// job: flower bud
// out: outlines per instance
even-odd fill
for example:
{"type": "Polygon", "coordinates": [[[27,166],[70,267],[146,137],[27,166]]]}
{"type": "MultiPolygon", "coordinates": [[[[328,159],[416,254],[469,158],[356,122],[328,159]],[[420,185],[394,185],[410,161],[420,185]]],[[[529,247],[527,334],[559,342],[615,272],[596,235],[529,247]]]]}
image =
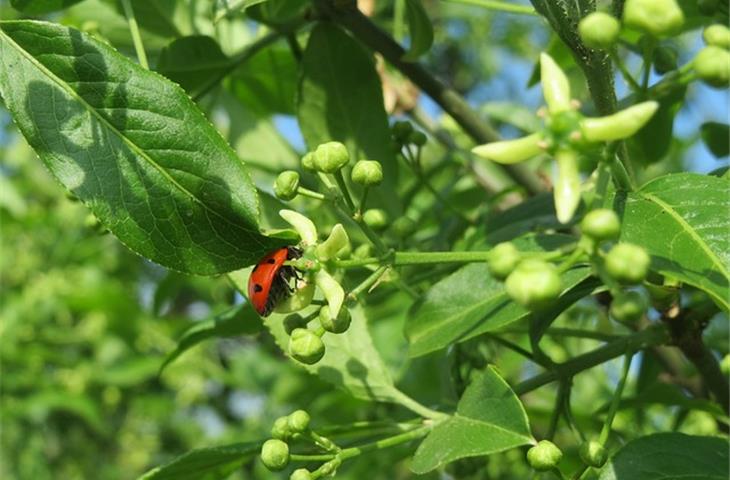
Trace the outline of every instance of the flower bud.
{"type": "Polygon", "coordinates": [[[381,164],[377,161],[361,160],[356,163],[352,169],[351,176],[353,182],[365,186],[370,187],[379,185],[383,179],[383,172],[381,164]]]}
{"type": "Polygon", "coordinates": [[[581,197],[581,182],[578,167],[578,160],[576,154],[571,150],[562,150],[557,152],[555,158],[557,165],[557,178],[555,182],[553,193],[557,219],[564,224],[569,222],[572,218],[580,203],[581,197]]]}
{"type": "Polygon", "coordinates": [[[684,23],[684,15],[676,0],[626,0],[624,7],[623,19],[626,26],[650,34],[655,37],[660,38],[669,36],[679,31],[684,23]]]}
{"type": "Polygon", "coordinates": [[[416,225],[414,221],[407,217],[403,216],[398,218],[392,223],[391,228],[393,232],[396,236],[400,238],[404,238],[408,236],[414,232],[416,228],[416,225]]]}
{"type": "Polygon", "coordinates": [[[637,284],[643,281],[648,272],[650,262],[650,258],[646,251],[641,247],[633,244],[625,243],[621,243],[614,246],[605,257],[605,267],[608,274],[617,281],[624,284],[637,284]]]}
{"type": "Polygon", "coordinates": [[[667,46],[659,46],[654,50],[652,60],[656,72],[660,74],[664,74],[677,69],[678,52],[673,47],[667,46]]]}
{"type": "Polygon", "coordinates": [[[603,445],[596,441],[589,441],[582,444],[579,450],[579,454],[584,463],[595,468],[600,468],[607,462],[607,452],[603,445]]]}
{"type": "Polygon", "coordinates": [[[316,252],[317,258],[322,261],[326,261],[338,257],[338,253],[349,247],[349,238],[346,231],[342,225],[338,223],[332,229],[331,233],[325,241],[317,245],[316,252]]]}
{"type": "Polygon", "coordinates": [[[730,49],[730,29],[725,25],[717,24],[706,27],[703,33],[703,38],[706,44],[726,49],[730,49]]]}
{"type": "Polygon", "coordinates": [[[693,62],[694,69],[698,77],[706,83],[714,87],[719,88],[727,87],[730,82],[730,52],[722,48],[715,46],[707,46],[698,53],[693,62]]]}
{"type": "Polygon", "coordinates": [[[306,411],[302,410],[296,410],[287,417],[288,427],[292,433],[301,433],[307,430],[309,426],[310,420],[310,415],[306,411]]]}
{"type": "Polygon", "coordinates": [[[309,246],[317,243],[317,232],[316,228],[311,220],[298,212],[291,210],[283,209],[279,211],[279,215],[296,230],[300,237],[302,246],[309,246]]]}
{"type": "Polygon", "coordinates": [[[527,460],[531,467],[537,471],[546,471],[556,467],[562,458],[562,451],[554,444],[547,440],[542,440],[536,445],[529,449],[527,453],[527,460]]]}
{"type": "Polygon", "coordinates": [[[337,316],[333,317],[328,307],[321,307],[318,318],[321,325],[326,331],[337,334],[347,331],[351,322],[351,316],[349,310],[346,308],[341,308],[337,316]]]}
{"type": "Polygon", "coordinates": [[[302,363],[310,365],[317,363],[325,355],[325,347],[320,337],[313,332],[305,328],[298,328],[292,331],[289,342],[289,352],[291,356],[302,363]]]}
{"type": "Polygon", "coordinates": [[[324,270],[319,270],[315,275],[315,282],[322,291],[327,301],[330,313],[333,317],[337,316],[343,303],[345,294],[342,287],[329,273],[324,270]]]}
{"type": "Polygon", "coordinates": [[[561,279],[555,266],[541,260],[529,259],[521,262],[507,278],[505,282],[505,288],[508,295],[517,303],[531,310],[542,308],[549,305],[553,300],[557,299],[561,292],[561,279]]]}
{"type": "Polygon", "coordinates": [[[272,427],[271,432],[271,436],[275,439],[285,441],[290,438],[292,432],[289,427],[287,417],[278,417],[275,421],[272,427]]]}
{"type": "Polygon", "coordinates": [[[371,228],[375,230],[380,230],[387,226],[388,222],[387,214],[384,210],[380,209],[367,209],[363,214],[362,218],[365,224],[371,228]]]}
{"type": "Polygon", "coordinates": [[[349,162],[349,154],[346,146],[339,142],[328,142],[318,146],[314,153],[313,163],[316,170],[325,173],[334,173],[338,171],[349,162]]]}
{"type": "Polygon", "coordinates": [[[609,209],[597,209],[587,213],[581,223],[581,227],[583,234],[599,242],[609,240],[614,240],[618,238],[620,231],[620,222],[618,217],[614,211],[609,209]]]}
{"type": "Polygon", "coordinates": [[[410,135],[414,130],[411,122],[407,121],[396,121],[391,128],[391,132],[394,138],[401,143],[405,143],[408,139],[410,135]]]}
{"type": "Polygon", "coordinates": [[[615,44],[620,32],[620,23],[616,18],[609,14],[602,12],[592,12],[581,20],[578,27],[579,34],[584,44],[591,48],[608,50],[615,44]]]}
{"type": "Polygon", "coordinates": [[[571,95],[569,82],[567,77],[563,71],[557,64],[552,57],[545,53],[541,53],[540,57],[541,79],[543,94],[549,113],[552,115],[572,109],[571,95]]]}
{"type": "Polygon", "coordinates": [[[524,161],[539,154],[543,151],[540,147],[542,137],[542,133],[536,133],[516,139],[498,141],[485,144],[475,147],[471,150],[474,154],[482,158],[503,164],[512,164],[524,161]]]}
{"type": "Polygon", "coordinates": [[[308,152],[303,156],[301,160],[301,164],[304,169],[308,171],[315,171],[316,169],[314,163],[314,152],[308,152]]]}
{"type": "Polygon", "coordinates": [[[308,469],[302,468],[301,468],[296,470],[291,474],[290,479],[291,480],[312,480],[312,476],[308,469]]]}
{"type": "Polygon", "coordinates": [[[286,201],[293,199],[297,196],[297,190],[299,186],[300,176],[296,171],[285,171],[277,176],[274,186],[275,195],[279,198],[286,201]]]}
{"type": "Polygon", "coordinates": [[[427,142],[427,138],[424,133],[420,131],[415,130],[411,132],[408,138],[408,142],[417,146],[420,147],[424,146],[427,142]]]}
{"type": "Polygon", "coordinates": [[[284,469],[288,464],[290,459],[289,448],[286,442],[276,439],[270,439],[263,444],[260,457],[263,463],[270,471],[279,471],[284,469]]]}
{"type": "Polygon", "coordinates": [[[659,105],[656,101],[647,101],[632,106],[608,116],[593,118],[585,118],[580,122],[582,134],[586,140],[591,142],[612,141],[630,137],[643,127],[649,121],[656,111],[659,105]]]}
{"type": "Polygon", "coordinates": [[[609,312],[612,317],[616,320],[623,323],[632,323],[639,319],[644,314],[648,307],[648,302],[642,294],[636,291],[625,291],[615,296],[612,301],[609,312]]]}
{"type": "Polygon", "coordinates": [[[490,251],[489,255],[488,266],[490,274],[496,279],[503,280],[516,268],[521,259],[521,254],[511,242],[504,242],[497,245],[490,251]]]}

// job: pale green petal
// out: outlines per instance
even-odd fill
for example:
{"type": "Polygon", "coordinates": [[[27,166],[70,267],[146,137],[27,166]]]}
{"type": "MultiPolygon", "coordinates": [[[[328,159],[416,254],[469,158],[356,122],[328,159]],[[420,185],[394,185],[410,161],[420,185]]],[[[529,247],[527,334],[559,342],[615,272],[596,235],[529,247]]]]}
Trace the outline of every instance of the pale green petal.
{"type": "Polygon", "coordinates": [[[630,107],[608,116],[595,118],[584,118],[580,123],[582,133],[585,139],[592,142],[607,141],[612,141],[630,137],[643,127],[649,121],[656,111],[658,107],[658,103],[654,101],[646,101],[630,107]]]}
{"type": "Polygon", "coordinates": [[[473,148],[472,152],[479,157],[503,164],[512,164],[524,161],[543,152],[539,145],[542,135],[539,133],[535,133],[518,139],[493,142],[478,146],[473,148]]]}
{"type": "Polygon", "coordinates": [[[305,246],[313,245],[317,243],[317,231],[312,221],[303,215],[295,211],[284,209],[279,211],[279,215],[296,230],[300,237],[302,245],[305,246]]]}
{"type": "Polygon", "coordinates": [[[541,77],[541,83],[544,97],[549,113],[553,115],[571,109],[571,95],[569,82],[567,77],[563,71],[549,55],[545,53],[541,53],[540,57],[541,77]]]}
{"type": "Polygon", "coordinates": [[[556,156],[557,168],[557,179],[554,186],[554,198],[557,216],[558,220],[562,223],[568,223],[572,218],[580,202],[581,196],[581,186],[577,158],[573,151],[566,150],[557,152],[556,156]]]}

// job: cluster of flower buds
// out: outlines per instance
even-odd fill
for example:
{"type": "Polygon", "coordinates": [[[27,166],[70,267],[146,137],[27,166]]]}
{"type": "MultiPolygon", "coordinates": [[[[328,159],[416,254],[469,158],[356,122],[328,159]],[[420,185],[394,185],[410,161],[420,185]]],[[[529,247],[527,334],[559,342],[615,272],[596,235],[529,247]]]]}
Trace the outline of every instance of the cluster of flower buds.
{"type": "Polygon", "coordinates": [[[695,72],[700,79],[712,87],[721,88],[727,88],[730,83],[730,30],[726,25],[716,24],[706,28],[703,33],[703,38],[706,45],[697,55],[693,61],[693,67],[695,72]]]}

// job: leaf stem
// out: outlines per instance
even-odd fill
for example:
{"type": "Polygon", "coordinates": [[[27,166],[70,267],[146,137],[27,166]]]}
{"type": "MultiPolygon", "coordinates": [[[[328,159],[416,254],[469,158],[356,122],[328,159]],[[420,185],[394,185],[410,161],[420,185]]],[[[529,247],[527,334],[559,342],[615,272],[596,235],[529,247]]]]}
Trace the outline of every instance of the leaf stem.
{"type": "Polygon", "coordinates": [[[364,453],[383,449],[409,442],[427,435],[434,426],[430,423],[423,426],[404,433],[358,446],[344,449],[336,456],[342,460],[360,455],[364,453]]]}
{"type": "Polygon", "coordinates": [[[525,5],[518,5],[502,1],[494,0],[445,0],[452,3],[457,3],[480,6],[486,9],[498,11],[506,13],[520,14],[534,16],[538,15],[534,9],[525,5]]]}
{"type": "Polygon", "coordinates": [[[130,0],[121,0],[125,15],[127,19],[134,46],[138,60],[141,66],[149,71],[149,65],[142,40],[132,5],[130,0]]]}
{"type": "Polygon", "coordinates": [[[356,211],[356,208],[348,188],[341,170],[339,170],[333,174],[333,175],[338,186],[342,194],[342,196],[349,210],[353,213],[356,211]]]}
{"type": "Polygon", "coordinates": [[[598,440],[602,445],[605,445],[609,436],[614,418],[620,404],[620,400],[624,389],[630,368],[631,363],[634,355],[634,351],[628,351],[625,356],[622,375],[618,383],[604,424],[598,440]]]}
{"type": "Polygon", "coordinates": [[[321,193],[299,186],[297,189],[297,193],[300,195],[319,200],[326,200],[327,196],[321,193]]]}
{"type": "Polygon", "coordinates": [[[348,299],[353,301],[357,301],[358,296],[363,292],[367,290],[373,286],[387,270],[390,267],[383,265],[377,269],[369,276],[348,294],[348,299]]]}

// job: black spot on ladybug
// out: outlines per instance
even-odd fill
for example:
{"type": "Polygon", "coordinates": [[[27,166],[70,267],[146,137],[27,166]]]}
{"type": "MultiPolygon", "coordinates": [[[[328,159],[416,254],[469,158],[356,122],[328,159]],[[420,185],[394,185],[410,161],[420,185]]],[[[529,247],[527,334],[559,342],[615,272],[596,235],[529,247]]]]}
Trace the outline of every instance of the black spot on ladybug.
{"type": "Polygon", "coordinates": [[[263,287],[259,284],[255,284],[254,287],[254,291],[257,293],[262,291],[263,289],[263,287]]]}
{"type": "Polygon", "coordinates": [[[269,258],[267,261],[268,264],[273,264],[277,261],[273,258],[269,258]]]}

